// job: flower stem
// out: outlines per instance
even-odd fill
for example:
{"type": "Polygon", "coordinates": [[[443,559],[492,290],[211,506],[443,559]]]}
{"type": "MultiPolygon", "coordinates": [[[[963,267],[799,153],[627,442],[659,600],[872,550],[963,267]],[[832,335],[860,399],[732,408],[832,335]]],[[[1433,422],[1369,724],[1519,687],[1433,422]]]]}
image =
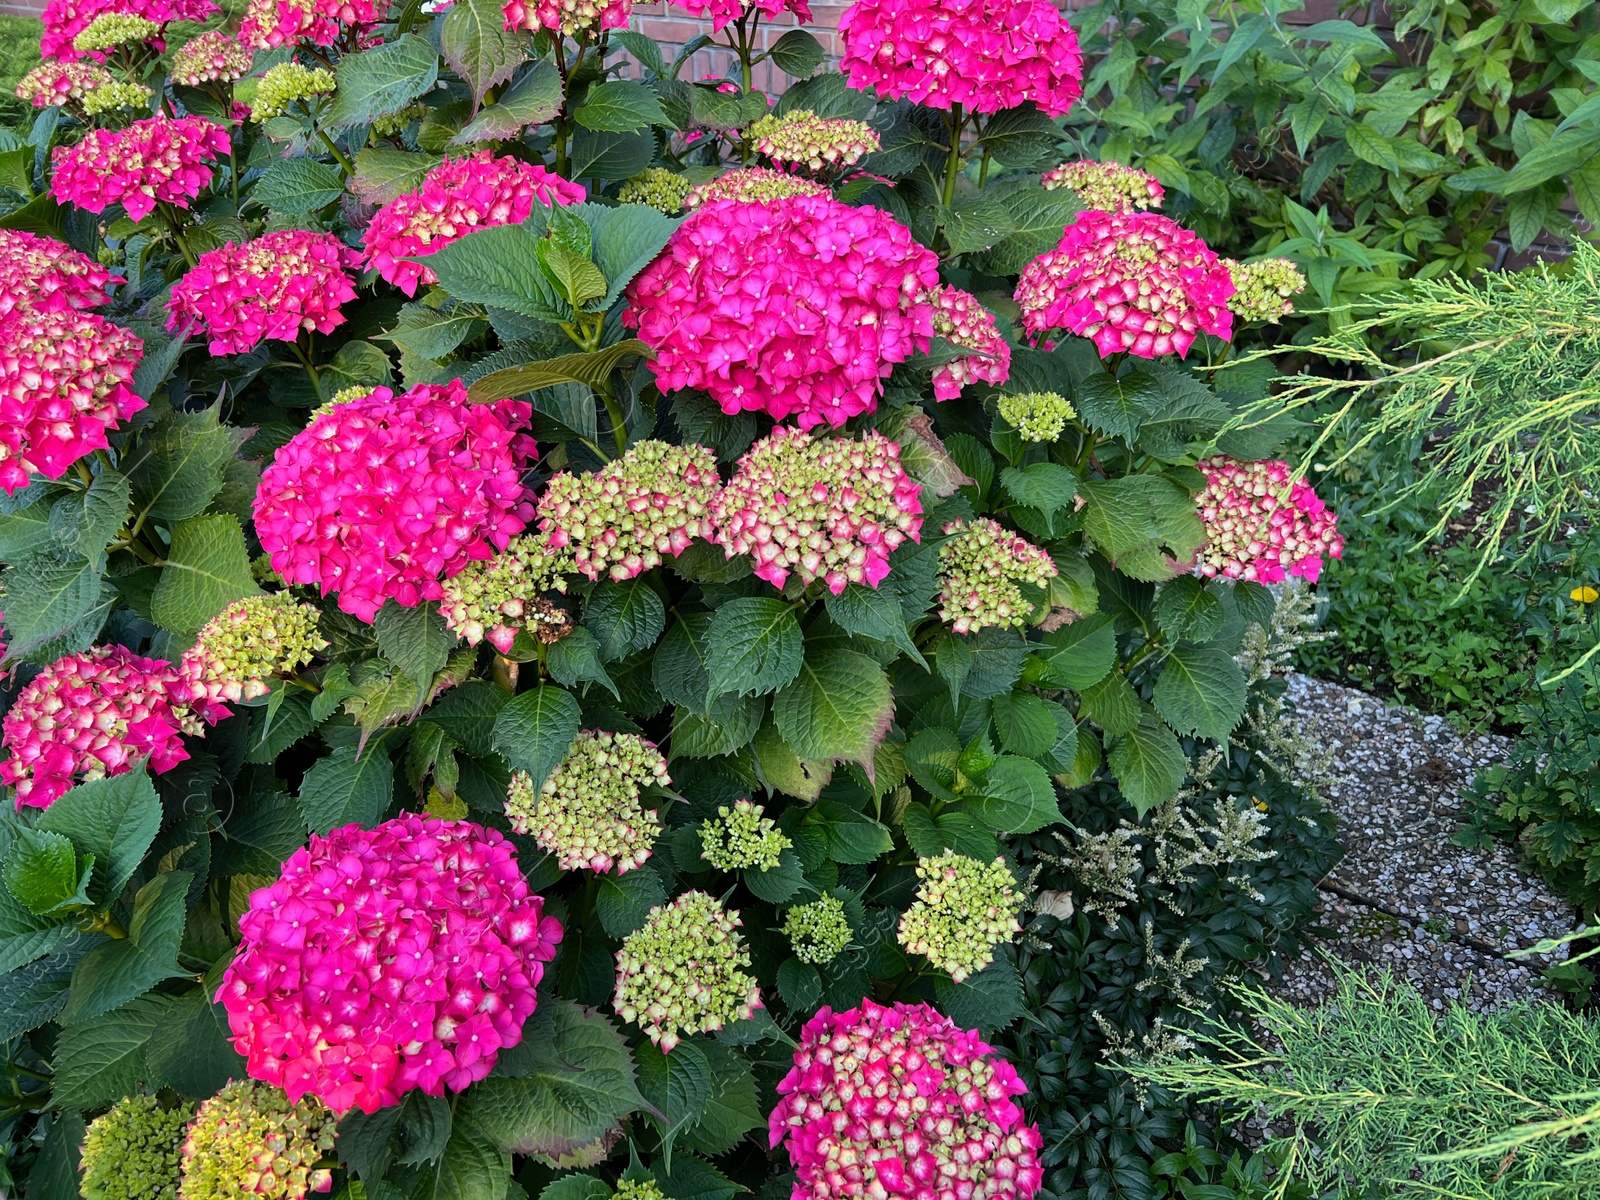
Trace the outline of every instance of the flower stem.
{"type": "Polygon", "coordinates": [[[289,344],[291,348],[305,370],[315,392],[320,396],[320,375],[307,352],[297,339],[289,344]]]}
{"type": "Polygon", "coordinates": [[[954,203],[956,182],[961,166],[961,136],[965,122],[965,117],[962,104],[954,103],[951,110],[951,115],[947,120],[950,136],[945,172],[942,202],[946,208],[954,203]]]}
{"type": "Polygon", "coordinates": [[[347,179],[353,176],[354,168],[349,158],[344,154],[325,130],[319,127],[316,131],[321,140],[336,159],[347,179]]]}

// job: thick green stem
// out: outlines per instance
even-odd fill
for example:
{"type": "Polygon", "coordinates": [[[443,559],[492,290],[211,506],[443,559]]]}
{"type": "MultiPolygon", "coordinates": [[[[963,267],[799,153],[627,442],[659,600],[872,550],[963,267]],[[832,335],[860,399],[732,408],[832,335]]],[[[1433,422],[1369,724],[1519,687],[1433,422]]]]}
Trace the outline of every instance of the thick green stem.
{"type": "Polygon", "coordinates": [[[319,127],[316,132],[327,148],[337,161],[342,171],[347,179],[353,176],[354,172],[353,165],[350,160],[325,130],[319,127]]]}
{"type": "Polygon", "coordinates": [[[172,205],[164,201],[158,201],[156,211],[172,236],[179,250],[191,268],[196,265],[197,259],[190,249],[183,232],[184,223],[172,205]]]}
{"type": "Polygon", "coordinates": [[[624,416],[619,404],[608,385],[598,389],[611,422],[616,451],[619,456],[625,451],[628,441],[624,416]]]}
{"type": "Polygon", "coordinates": [[[305,370],[314,390],[320,397],[320,377],[319,373],[306,349],[297,340],[288,344],[305,370]]]}
{"type": "Polygon", "coordinates": [[[961,136],[965,123],[965,119],[962,105],[956,102],[952,107],[950,116],[947,120],[950,138],[946,163],[942,202],[946,208],[954,203],[956,183],[961,167],[961,136]]]}

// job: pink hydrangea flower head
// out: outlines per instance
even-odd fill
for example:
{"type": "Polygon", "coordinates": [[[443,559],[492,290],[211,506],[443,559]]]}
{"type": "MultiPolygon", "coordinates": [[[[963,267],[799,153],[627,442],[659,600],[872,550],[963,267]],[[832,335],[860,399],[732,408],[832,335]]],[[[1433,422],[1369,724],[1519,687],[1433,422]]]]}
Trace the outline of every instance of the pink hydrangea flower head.
{"type": "Polygon", "coordinates": [[[793,14],[800,23],[810,23],[812,16],[807,0],[672,0],[673,4],[698,17],[711,16],[714,32],[719,32],[728,24],[752,12],[757,12],[769,18],[776,18],[787,12],[793,14]]]}
{"type": "Polygon", "coordinates": [[[781,589],[792,569],[806,586],[819,579],[837,596],[852,582],[876,588],[889,572],[889,557],[906,539],[919,540],[921,525],[920,487],[904,472],[898,445],[872,430],[859,441],[815,437],[802,431],[780,427],[756,445],[738,462],[734,477],[712,504],[712,518],[726,557],[750,555],[756,575],[781,589]]]}
{"type": "Polygon", "coordinates": [[[408,260],[429,255],[474,230],[524,222],[537,204],[549,207],[583,202],[586,195],[582,186],[560,178],[543,167],[483,150],[472,156],[447,160],[429,172],[419,190],[396,197],[378,210],[364,235],[367,263],[408,295],[415,295],[419,286],[436,283],[437,277],[427,266],[408,260]]]}
{"type": "Polygon", "coordinates": [[[1043,173],[1040,184],[1047,190],[1065,187],[1077,193],[1088,209],[1110,212],[1124,212],[1139,209],[1161,208],[1164,198],[1164,188],[1152,174],[1119,163],[1080,160],[1063,163],[1043,173]]]}
{"type": "Polygon", "coordinates": [[[337,1117],[324,1105],[311,1096],[292,1103],[283,1090],[250,1080],[232,1081],[200,1105],[181,1148],[181,1178],[177,1200],[230,1200],[238,1196],[261,1197],[265,1200],[305,1200],[308,1194],[331,1191],[332,1171],[317,1164],[333,1155],[337,1132],[337,1117]]]}
{"type": "Polygon", "coordinates": [[[11,754],[0,766],[0,779],[15,787],[16,806],[47,807],[76,783],[126,773],[147,760],[154,773],[163,773],[190,757],[181,742],[183,732],[199,733],[199,724],[180,702],[177,671],[169,662],[141,657],[116,644],[65,656],[43,670],[21,692],[0,723],[3,745],[11,754]]]}
{"type": "Polygon", "coordinates": [[[956,398],[968,382],[984,382],[997,385],[1006,382],[1010,376],[1011,348],[999,331],[994,315],[971,294],[949,285],[942,285],[932,290],[928,298],[934,306],[933,332],[957,346],[977,353],[954,359],[936,369],[932,377],[935,399],[941,401],[956,398]]]}
{"type": "Polygon", "coordinates": [[[304,41],[320,46],[330,45],[337,39],[341,25],[359,27],[371,25],[383,19],[387,10],[386,0],[248,0],[238,37],[242,44],[256,50],[271,49],[304,41]]]}
{"type": "Polygon", "coordinates": [[[318,584],[324,595],[337,594],[339,608],[369,623],[389,598],[408,608],[442,596],[441,580],[507,546],[534,515],[521,476],[537,455],[533,439],[521,431],[531,416],[531,404],[510,400],[471,405],[459,380],[443,385],[419,384],[397,397],[386,387],[329,408],[279,450],[262,476],[254,507],[256,531],[275,571],[290,584],[318,584]]]}
{"type": "Polygon", "coordinates": [[[692,188],[684,198],[683,207],[691,210],[712,201],[725,200],[761,204],[797,196],[831,196],[827,186],[802,177],[763,167],[733,168],[711,181],[692,188]]]}
{"type": "Polygon", "coordinates": [[[1227,305],[1235,286],[1227,265],[1198,236],[1160,214],[1145,212],[1112,213],[1092,210],[1080,214],[1065,230],[1057,248],[1038,257],[1024,269],[1015,293],[1026,330],[1036,335],[1060,328],[1093,340],[1103,358],[1123,351],[1146,359],[1174,353],[1183,357],[1201,332],[1230,340],[1234,321],[1227,305]]]}
{"type": "Polygon", "coordinates": [[[81,101],[89,91],[113,81],[113,77],[107,69],[93,61],[80,60],[68,62],[47,61],[34,68],[22,77],[14,92],[18,98],[29,101],[34,107],[41,108],[81,101]]]}
{"type": "MultiPolygon", "coordinates": [[[[220,10],[212,0],[50,0],[41,14],[43,29],[40,46],[42,58],[47,62],[74,62],[84,55],[72,46],[77,35],[90,26],[97,17],[108,12],[140,17],[161,26],[175,20],[200,22],[220,10]]],[[[102,59],[103,54],[92,54],[91,58],[102,59]]]]}
{"type": "Polygon", "coordinates": [[[1041,1136],[1013,1098],[1027,1092],[1016,1071],[973,1031],[963,1030],[928,1004],[897,1003],[890,1008],[865,999],[859,1007],[838,1014],[826,1005],[803,1027],[791,1071],[777,1086],[779,1101],[768,1119],[771,1146],[786,1145],[797,1176],[790,1200],[1030,1200],[1042,1183],[1041,1136]]]}
{"type": "Polygon", "coordinates": [[[663,252],[631,283],[623,321],[658,352],[650,365],[663,393],[692,388],[707,391],[725,412],[760,411],[780,421],[792,416],[803,429],[822,423],[837,425],[872,409],[892,366],[929,347],[933,307],[921,297],[938,282],[936,257],[914,241],[909,231],[880,209],[850,207],[825,196],[784,198],[761,205],[722,201],[701,205],[676,229],[663,252]]]}
{"type": "Polygon", "coordinates": [[[56,240],[22,231],[0,230],[0,317],[20,307],[40,310],[63,306],[75,309],[92,309],[108,302],[107,287],[125,281],[106,270],[91,258],[56,240]]]}
{"type": "Polygon", "coordinates": [[[210,30],[188,41],[173,54],[171,76],[174,83],[195,88],[209,82],[232,83],[249,73],[253,60],[253,51],[236,38],[221,30],[210,30]]]}
{"type": "Polygon", "coordinates": [[[969,521],[959,520],[946,525],[943,531],[949,539],[939,546],[940,616],[958,634],[971,634],[988,627],[1010,628],[1022,625],[1034,610],[1017,585],[1022,584],[1043,588],[1059,571],[1047,551],[985,517],[969,521]]]}
{"type": "Polygon", "coordinates": [[[1304,479],[1296,478],[1286,461],[1242,462],[1220,455],[1196,464],[1207,480],[1196,499],[1197,510],[1206,530],[1207,540],[1199,555],[1198,570],[1202,576],[1276,584],[1293,574],[1313,583],[1319,578],[1324,552],[1335,559],[1342,558],[1343,540],[1337,531],[1337,518],[1304,479]]]}
{"type": "Polygon", "coordinates": [[[504,810],[514,833],[533,836],[540,847],[555,856],[563,871],[584,869],[621,874],[642,865],[649,857],[663,826],[655,811],[643,808],[639,799],[647,788],[666,788],[671,782],[666,762],[654,745],[635,734],[585,730],[570,745],[565,758],[536,792],[530,775],[520,771],[513,773],[504,810]]]}
{"type": "Polygon", "coordinates": [[[437,1097],[488,1076],[501,1050],[517,1045],[536,1004],[536,989],[563,936],[560,923],[543,913],[543,899],[530,893],[512,845],[499,833],[470,822],[405,815],[366,831],[352,824],[315,836],[285,862],[277,882],[255,892],[240,922],[240,951],[225,973],[217,999],[227,1011],[235,1048],[246,1058],[250,1077],[281,1087],[293,1102],[312,1095],[338,1114],[357,1107],[367,1114],[397,1103],[414,1087],[437,1097]]]}
{"type": "Polygon", "coordinates": [[[814,175],[828,174],[855,164],[864,156],[882,148],[878,134],[864,121],[842,118],[823,119],[810,110],[794,109],[780,116],[769,114],[753,122],[745,132],[755,151],[783,169],[814,175]]]}
{"type": "Polygon", "coordinates": [[[147,405],[131,388],[133,373],[142,358],[143,344],[137,336],[96,315],[57,304],[42,311],[20,305],[0,319],[0,491],[10,494],[28,484],[30,471],[58,480],[73,463],[95,450],[108,448],[107,433],[147,405]]]}
{"type": "Polygon", "coordinates": [[[187,334],[203,330],[212,356],[245,353],[266,338],[294,342],[305,329],[327,334],[346,321],[339,306],[357,297],[349,271],[357,267],[360,255],[328,233],[289,229],[270,232],[244,245],[227,244],[200,256],[197,264],[172,288],[167,329],[187,334]]]}
{"type": "Polygon", "coordinates": [[[514,539],[503,552],[489,559],[469,563],[461,572],[443,582],[439,613],[450,630],[474,646],[487,639],[501,654],[509,654],[519,632],[527,629],[546,644],[557,640],[570,630],[570,617],[544,594],[548,592],[566,593],[565,574],[576,572],[570,552],[548,549],[543,538],[526,536],[514,539]]]}
{"type": "Polygon", "coordinates": [[[229,138],[226,129],[200,117],[172,118],[157,116],[139,120],[120,130],[102,128],[90,130],[78,144],[53,148],[52,193],[58,202],[75,204],[97,214],[116,202],[122,204],[131,220],[141,221],[162,201],[187,209],[189,200],[198,196],[214,177],[210,163],[229,152],[229,138]]]}
{"type": "Polygon", "coordinates": [[[664,555],[679,555],[696,539],[712,538],[711,505],[721,485],[713,452],[700,445],[674,446],[661,441],[649,440],[633,443],[622,456],[593,473],[562,473],[553,477],[539,503],[539,527],[551,549],[571,549],[577,570],[594,581],[604,576],[616,581],[630,579],[661,564],[664,555]]]}
{"type": "Polygon", "coordinates": [[[605,30],[626,28],[631,20],[632,0],[535,0],[531,6],[524,0],[505,0],[503,7],[505,30],[525,29],[536,32],[543,30],[557,31],[569,37],[579,38],[597,29],[605,30]]]}
{"type": "Polygon", "coordinates": [[[666,904],[651,908],[643,926],[627,936],[618,952],[614,1008],[625,1021],[636,1022],[663,1053],[670,1053],[684,1036],[720,1030],[732,1022],[749,1019],[762,1003],[756,980],[746,970],[752,961],[738,930],[742,923],[738,912],[725,909],[720,901],[700,891],[687,891],[666,904]]]}
{"type": "Polygon", "coordinates": [[[298,602],[288,591],[246,597],[233,602],[202,628],[195,644],[179,659],[177,693],[185,705],[211,724],[232,714],[226,704],[251,700],[267,694],[270,680],[293,673],[329,645],[317,631],[319,612],[314,606],[298,602]]]}
{"type": "Polygon", "coordinates": [[[1083,62],[1076,35],[1059,8],[1047,0],[859,0],[840,17],[839,30],[843,45],[840,66],[852,87],[947,110],[960,103],[970,112],[993,113],[1031,101],[1049,116],[1065,115],[1082,95],[1083,62]]]}

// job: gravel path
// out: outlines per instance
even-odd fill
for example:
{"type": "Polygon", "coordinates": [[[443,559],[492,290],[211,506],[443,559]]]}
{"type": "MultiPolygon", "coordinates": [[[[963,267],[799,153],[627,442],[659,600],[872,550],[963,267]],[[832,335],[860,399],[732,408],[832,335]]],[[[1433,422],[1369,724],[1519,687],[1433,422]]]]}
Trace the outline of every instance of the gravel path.
{"type": "Polygon", "coordinates": [[[1477,769],[1505,758],[1510,742],[1497,736],[1462,737],[1443,718],[1394,707],[1358,691],[1297,675],[1290,677],[1288,692],[1297,729],[1332,749],[1339,783],[1327,789],[1326,801],[1339,817],[1338,833],[1347,855],[1323,883],[1322,923],[1331,931],[1286,971],[1282,993],[1310,1003],[1332,993],[1332,975],[1319,950],[1347,962],[1388,966],[1411,980],[1438,1009],[1449,999],[1464,999],[1474,1009],[1494,1009],[1516,1001],[1551,996],[1539,982],[1537,960],[1505,961],[1504,953],[1569,932],[1577,914],[1537,878],[1521,870],[1509,848],[1466,849],[1452,841],[1461,821],[1460,793],[1477,769]]]}

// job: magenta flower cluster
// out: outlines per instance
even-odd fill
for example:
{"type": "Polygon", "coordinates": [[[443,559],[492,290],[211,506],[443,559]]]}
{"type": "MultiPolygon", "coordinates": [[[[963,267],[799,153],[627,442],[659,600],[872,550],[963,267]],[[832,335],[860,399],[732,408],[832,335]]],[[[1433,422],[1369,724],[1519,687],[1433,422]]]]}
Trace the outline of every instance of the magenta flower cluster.
{"type": "Polygon", "coordinates": [[[806,586],[819,579],[837,596],[852,582],[876,588],[889,572],[889,557],[906,539],[919,540],[922,521],[919,487],[900,465],[900,446],[872,430],[859,441],[818,437],[781,426],[739,460],[734,477],[713,502],[712,516],[725,556],[750,555],[756,575],[781,589],[793,570],[806,586]]]}
{"type": "Polygon", "coordinates": [[[530,420],[531,404],[510,400],[471,405],[459,380],[445,385],[418,384],[397,398],[387,387],[333,406],[278,450],[262,477],[254,508],[256,530],[273,568],[290,584],[317,584],[325,595],[337,593],[339,608],[369,623],[389,598],[406,607],[442,596],[440,581],[506,547],[534,515],[521,478],[537,453],[533,439],[521,431],[530,420]]]}
{"type": "Polygon", "coordinates": [[[73,309],[92,309],[108,302],[107,287],[125,280],[110,273],[89,257],[56,240],[21,231],[0,230],[0,317],[20,307],[41,310],[64,306],[73,309]]]}
{"type": "Polygon", "coordinates": [[[791,1070],[776,1088],[780,1098],[768,1121],[771,1146],[786,1145],[797,1176],[790,1200],[1028,1200],[1040,1189],[1042,1137],[1013,1098],[1027,1092],[1014,1069],[973,1031],[961,1029],[930,1005],[899,1003],[889,1007],[864,999],[859,1007],[842,1013],[825,1006],[803,1027],[791,1070]]]}
{"type": "Polygon", "coordinates": [[[254,893],[240,922],[241,950],[225,972],[218,996],[251,1076],[284,1089],[292,1102],[310,1094],[339,1114],[358,1107],[367,1114],[396,1103],[414,1087],[434,1096],[463,1089],[491,1072],[500,1050],[515,1046],[536,1004],[536,989],[563,936],[559,922],[543,914],[543,898],[530,893],[512,845],[501,834],[473,823],[406,815],[367,831],[353,824],[313,838],[285,862],[278,881],[254,893]]]}
{"type": "Polygon", "coordinates": [[[628,27],[632,13],[632,0],[535,0],[531,6],[523,0],[505,0],[503,6],[504,26],[505,30],[557,31],[568,36],[579,37],[597,29],[624,29],[628,27]]]}
{"type": "Polygon", "coordinates": [[[1296,478],[1286,461],[1243,462],[1220,455],[1196,464],[1207,481],[1196,497],[1197,510],[1208,534],[1197,567],[1202,576],[1278,584],[1291,574],[1315,583],[1319,577],[1324,553],[1335,559],[1341,559],[1344,543],[1337,530],[1337,518],[1304,479],[1296,478]]]}
{"type": "Polygon", "coordinates": [[[210,163],[229,152],[228,131],[204,118],[155,116],[133,122],[124,129],[92,128],[76,145],[54,147],[52,158],[55,170],[51,186],[55,199],[99,214],[112,204],[121,203],[132,221],[144,220],[162,201],[184,209],[214,178],[210,163]]]}
{"type": "Polygon", "coordinates": [[[840,66],[852,87],[947,110],[958,104],[970,112],[993,113],[1031,101],[1049,116],[1065,115],[1082,95],[1083,62],[1076,34],[1051,0],[858,0],[839,19],[843,49],[840,66]]]}
{"type": "Polygon", "coordinates": [[[1227,262],[1210,250],[1201,238],[1160,214],[1149,212],[1108,212],[1093,210],[1082,213],[1065,229],[1057,248],[1038,257],[1023,270],[1015,294],[1026,330],[1036,335],[1060,328],[1093,340],[1102,358],[1123,351],[1145,359],[1175,353],[1183,357],[1201,332],[1229,340],[1234,322],[1227,303],[1235,287],[1227,262]]]}
{"type": "Polygon", "coordinates": [[[997,385],[1006,382],[1010,376],[1011,348],[999,331],[995,317],[969,293],[949,285],[942,285],[932,291],[930,298],[934,306],[933,333],[960,347],[977,353],[956,358],[936,369],[932,378],[935,400],[942,401],[956,398],[968,382],[984,382],[997,385]]]}
{"type": "Polygon", "coordinates": [[[812,18],[808,0],[672,0],[674,5],[697,17],[711,16],[714,32],[720,32],[726,25],[751,13],[757,13],[769,18],[776,18],[787,12],[793,14],[802,23],[810,22],[812,18]]]}
{"type": "Polygon", "coordinates": [[[0,319],[0,491],[10,495],[28,484],[31,471],[59,479],[72,464],[94,450],[108,448],[107,433],[147,405],[131,388],[133,373],[143,355],[143,342],[135,335],[96,314],[81,312],[61,304],[40,311],[19,306],[0,319]]]}
{"type": "Polygon", "coordinates": [[[188,41],[173,54],[171,72],[173,82],[196,88],[208,82],[233,82],[247,75],[253,62],[252,49],[222,30],[209,30],[188,41]]]}
{"type": "Polygon", "coordinates": [[[920,297],[938,283],[937,259],[888,214],[871,207],[854,208],[822,196],[802,196],[753,205],[725,200],[702,205],[675,231],[665,250],[633,282],[623,320],[658,352],[651,366],[664,393],[695,387],[708,392],[726,413],[761,411],[779,421],[792,417],[805,429],[821,423],[836,425],[872,409],[891,367],[930,345],[933,307],[920,297]]]}
{"type": "Polygon", "coordinates": [[[243,245],[228,244],[203,254],[196,265],[172,288],[167,329],[187,334],[203,330],[212,356],[245,353],[266,338],[294,342],[304,329],[327,334],[345,321],[339,306],[357,297],[349,271],[357,267],[360,256],[329,233],[279,229],[243,245]]]}
{"type": "MultiPolygon", "coordinates": [[[[175,20],[200,22],[220,10],[212,0],[50,0],[41,14],[43,29],[40,44],[41,57],[47,62],[73,62],[84,56],[72,43],[99,16],[110,13],[138,16],[161,26],[175,20]]],[[[96,53],[89,57],[103,60],[104,54],[96,53]]]]}
{"type": "Polygon", "coordinates": [[[419,190],[400,195],[377,210],[364,237],[367,264],[408,295],[415,295],[419,286],[435,283],[438,277],[426,266],[406,260],[426,256],[477,229],[523,222],[537,203],[548,207],[582,202],[586,196],[583,187],[563,179],[540,166],[508,157],[496,157],[486,149],[473,156],[447,160],[429,172],[419,190]]]}
{"type": "Polygon", "coordinates": [[[92,90],[113,82],[113,76],[102,65],[86,60],[68,62],[45,62],[35,67],[22,77],[15,90],[16,97],[29,101],[33,107],[40,108],[80,101],[92,90]]]}
{"type": "Polygon", "coordinates": [[[168,662],[138,656],[120,645],[108,645],[65,656],[43,670],[20,693],[0,723],[3,745],[10,755],[0,765],[0,780],[15,787],[16,806],[48,807],[77,782],[124,774],[146,760],[155,773],[163,773],[190,757],[182,744],[182,733],[198,731],[195,719],[182,705],[177,670],[168,662]]]}
{"type": "Polygon", "coordinates": [[[358,27],[371,25],[382,20],[387,10],[386,0],[250,0],[242,20],[238,40],[254,49],[273,49],[303,41],[322,46],[330,45],[337,39],[341,25],[358,27]]]}

